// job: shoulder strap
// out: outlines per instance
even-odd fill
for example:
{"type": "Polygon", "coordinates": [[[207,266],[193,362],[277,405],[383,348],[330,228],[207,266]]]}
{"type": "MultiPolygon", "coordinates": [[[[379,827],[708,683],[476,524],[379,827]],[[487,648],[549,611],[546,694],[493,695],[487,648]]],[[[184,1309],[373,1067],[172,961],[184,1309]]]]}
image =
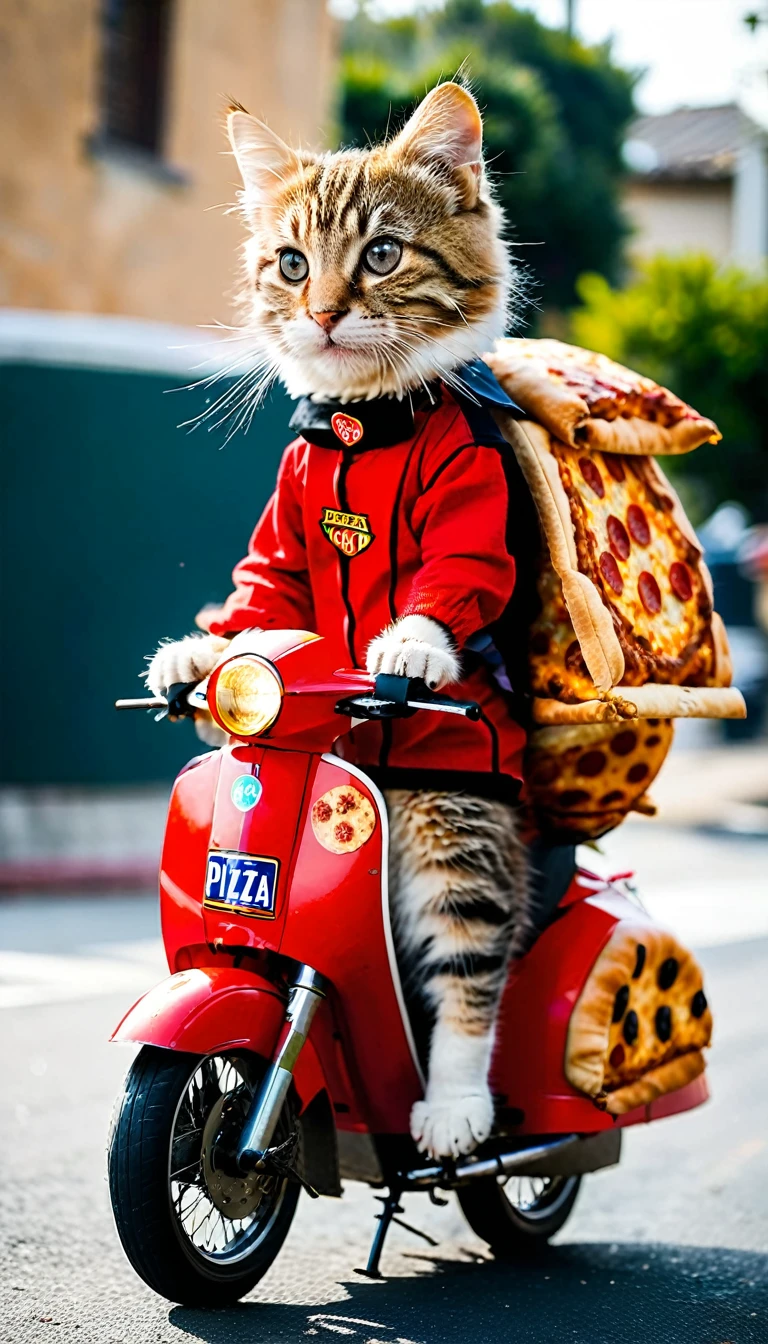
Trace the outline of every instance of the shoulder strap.
{"type": "Polygon", "coordinates": [[[451,393],[460,406],[476,442],[486,446],[509,448],[507,441],[499,431],[492,414],[493,408],[500,408],[523,417],[524,412],[507,394],[483,360],[478,359],[461,367],[457,372],[459,387],[451,385],[451,393]]]}

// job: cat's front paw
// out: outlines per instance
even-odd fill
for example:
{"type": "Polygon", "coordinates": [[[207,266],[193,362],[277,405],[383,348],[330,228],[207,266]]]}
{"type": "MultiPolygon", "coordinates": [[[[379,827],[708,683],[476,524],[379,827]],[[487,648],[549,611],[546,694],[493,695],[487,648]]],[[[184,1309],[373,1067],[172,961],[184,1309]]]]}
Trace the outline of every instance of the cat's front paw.
{"type": "Polygon", "coordinates": [[[460,679],[460,665],[454,642],[444,626],[428,617],[411,614],[395,622],[370,643],[367,653],[366,669],[373,675],[384,673],[423,679],[433,690],[460,679]]]}
{"type": "Polygon", "coordinates": [[[205,679],[217,664],[230,643],[228,639],[208,634],[192,634],[179,641],[161,644],[151,659],[145,676],[148,687],[157,696],[163,696],[171,685],[197,683],[205,679]]]}
{"type": "Polygon", "coordinates": [[[494,1108],[490,1090],[486,1088],[466,1096],[441,1096],[437,1094],[413,1105],[410,1122],[411,1134],[419,1150],[435,1159],[456,1158],[470,1153],[490,1136],[493,1124],[494,1108]]]}
{"type": "Polygon", "coordinates": [[[194,716],[194,726],[197,737],[206,745],[213,749],[218,749],[229,741],[229,734],[215,723],[209,712],[197,711],[194,716]]]}

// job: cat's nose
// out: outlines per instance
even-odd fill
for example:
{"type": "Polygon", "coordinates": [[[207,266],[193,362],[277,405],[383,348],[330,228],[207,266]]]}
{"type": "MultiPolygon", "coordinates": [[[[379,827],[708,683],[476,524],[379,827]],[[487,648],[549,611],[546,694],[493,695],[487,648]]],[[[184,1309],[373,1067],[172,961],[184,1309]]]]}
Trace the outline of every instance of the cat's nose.
{"type": "Polygon", "coordinates": [[[344,314],[343,310],[331,310],[333,311],[312,312],[312,318],[316,321],[327,334],[335,326],[344,314]]]}

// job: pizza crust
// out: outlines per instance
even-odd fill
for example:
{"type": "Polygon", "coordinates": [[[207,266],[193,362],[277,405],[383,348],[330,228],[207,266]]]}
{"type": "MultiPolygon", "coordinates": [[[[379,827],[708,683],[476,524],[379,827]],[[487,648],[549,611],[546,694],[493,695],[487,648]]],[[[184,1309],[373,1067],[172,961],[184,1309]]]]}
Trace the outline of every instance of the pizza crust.
{"type": "Polygon", "coordinates": [[[713,643],[715,680],[718,687],[730,687],[732,682],[733,668],[729,643],[724,623],[718,613],[714,611],[711,618],[711,627],[713,643]]]}
{"type": "Polygon", "coordinates": [[[692,1050],[650,1071],[640,1079],[610,1094],[607,1099],[606,1110],[614,1116],[622,1115],[640,1106],[648,1105],[659,1097],[687,1085],[702,1073],[707,1066],[701,1050],[692,1050]]]}
{"type": "Polygon", "coordinates": [[[536,696],[532,702],[532,713],[534,722],[542,726],[577,725],[585,725],[617,721],[621,718],[617,706],[608,700],[591,700],[574,703],[569,703],[552,698],[536,696]]]}
{"type": "Polygon", "coordinates": [[[683,420],[671,426],[665,426],[636,417],[620,417],[613,420],[590,418],[576,429],[574,446],[583,445],[591,451],[600,451],[631,455],[677,455],[689,452],[708,440],[711,432],[708,426],[712,423],[695,420],[683,420]]]}
{"type": "Polygon", "coordinates": [[[694,957],[668,932],[640,919],[636,922],[620,921],[594,964],[571,1015],[567,1037],[564,1069],[568,1081],[613,1114],[619,1114],[683,1085],[701,1072],[700,1053],[711,1040],[712,1016],[704,995],[702,973],[694,957]]]}
{"type": "Polygon", "coordinates": [[[726,686],[714,687],[692,687],[648,683],[638,687],[617,687],[608,692],[605,699],[568,703],[551,698],[533,697],[532,714],[535,722],[542,725],[587,724],[614,721],[618,719],[678,718],[744,719],[747,713],[744,698],[738,689],[726,686]]]}
{"type": "Polygon", "coordinates": [[[568,496],[563,486],[557,462],[551,452],[548,432],[533,422],[515,420],[508,412],[496,412],[496,419],[503,434],[513,448],[537,507],[552,563],[561,581],[565,601],[589,674],[598,690],[606,690],[620,681],[624,671],[624,657],[614,629],[612,617],[591,580],[579,570],[568,496]]]}
{"type": "MultiPolygon", "coordinates": [[[[648,718],[697,718],[734,719],[746,717],[746,707],[742,693],[735,688],[725,687],[694,687],[647,683],[637,687],[617,687],[610,695],[619,695],[627,704],[636,706],[636,714],[629,717],[648,718]]],[[[628,716],[620,709],[622,717],[628,716]]]]}

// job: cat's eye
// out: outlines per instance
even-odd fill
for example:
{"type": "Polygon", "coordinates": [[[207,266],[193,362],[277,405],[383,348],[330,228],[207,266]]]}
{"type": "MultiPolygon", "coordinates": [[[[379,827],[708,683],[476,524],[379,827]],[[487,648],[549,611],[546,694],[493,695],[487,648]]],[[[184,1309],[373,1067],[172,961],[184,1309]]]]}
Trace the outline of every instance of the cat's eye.
{"type": "Polygon", "coordinates": [[[308,261],[302,253],[293,249],[285,249],[280,252],[279,263],[281,274],[288,280],[292,282],[300,282],[307,277],[309,270],[308,261]]]}
{"type": "Polygon", "coordinates": [[[402,245],[393,238],[383,238],[373,241],[365,250],[363,257],[365,268],[377,275],[386,275],[391,273],[397,266],[402,256],[402,245]]]}

